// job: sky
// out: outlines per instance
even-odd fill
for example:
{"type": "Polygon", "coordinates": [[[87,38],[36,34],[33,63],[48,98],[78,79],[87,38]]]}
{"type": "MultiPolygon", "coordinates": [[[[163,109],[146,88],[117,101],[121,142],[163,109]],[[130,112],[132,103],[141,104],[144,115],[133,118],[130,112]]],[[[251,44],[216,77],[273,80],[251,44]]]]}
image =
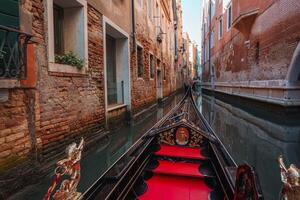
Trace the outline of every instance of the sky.
{"type": "Polygon", "coordinates": [[[202,12],[202,0],[182,0],[183,12],[183,28],[184,32],[188,32],[190,37],[191,41],[195,41],[198,46],[200,47],[201,43],[201,32],[202,12]]]}

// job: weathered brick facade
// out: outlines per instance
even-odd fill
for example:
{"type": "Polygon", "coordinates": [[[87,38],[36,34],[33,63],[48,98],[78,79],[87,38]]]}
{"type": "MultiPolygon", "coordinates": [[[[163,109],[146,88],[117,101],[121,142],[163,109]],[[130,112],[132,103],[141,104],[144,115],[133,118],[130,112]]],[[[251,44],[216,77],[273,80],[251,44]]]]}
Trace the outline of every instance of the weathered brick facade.
{"type": "Polygon", "coordinates": [[[118,3],[114,2],[106,5],[107,1],[88,1],[87,7],[88,65],[86,71],[78,73],[72,73],[61,70],[50,70],[50,66],[49,45],[50,32],[47,5],[48,0],[22,0],[20,4],[20,29],[33,35],[31,46],[28,51],[28,55],[31,60],[28,73],[30,84],[28,80],[20,81],[20,84],[9,87],[0,85],[0,197],[5,197],[13,191],[17,190],[26,184],[30,184],[30,177],[34,179],[44,166],[55,161],[64,154],[64,148],[73,141],[83,136],[87,144],[104,135],[107,119],[107,107],[105,97],[105,64],[104,21],[109,20],[121,27],[128,35],[129,46],[130,80],[131,105],[126,105],[131,112],[136,113],[157,102],[157,65],[155,64],[155,77],[150,79],[149,52],[161,62],[162,85],[164,98],[177,88],[171,84],[171,80],[174,75],[174,47],[172,15],[172,6],[171,1],[163,1],[165,8],[159,7],[166,18],[164,22],[167,29],[163,30],[167,33],[160,44],[157,40],[156,25],[148,23],[146,0],[142,10],[136,10],[136,42],[144,48],[144,73],[142,77],[137,78],[137,55],[133,45],[130,15],[130,6],[129,2],[118,3]],[[113,13],[109,12],[113,8],[120,11],[124,9],[127,12],[113,13]],[[163,81],[164,68],[166,77],[163,81]]]}
{"type": "MultiPolygon", "coordinates": [[[[137,5],[135,12],[137,22],[136,23],[136,36],[137,44],[143,47],[144,57],[144,72],[142,77],[138,77],[136,53],[132,48],[131,61],[132,96],[132,109],[133,113],[136,113],[147,106],[154,103],[159,98],[157,95],[157,70],[161,70],[162,78],[162,98],[167,96],[176,89],[175,86],[171,85],[171,79],[174,78],[174,69],[175,65],[174,50],[172,50],[174,44],[170,42],[170,37],[174,37],[173,33],[174,29],[172,21],[173,17],[172,12],[172,1],[160,1],[156,3],[159,5],[159,14],[154,12],[154,16],[151,20],[148,15],[148,9],[150,9],[147,1],[142,1],[142,5],[137,5]],[[156,60],[154,69],[155,75],[153,79],[150,78],[150,66],[149,58],[150,54],[153,55],[156,60]],[[157,41],[157,28],[161,28],[163,32],[162,42],[157,41]],[[158,69],[157,60],[161,63],[158,69]],[[164,73],[166,77],[164,81],[164,73]]],[[[150,5],[154,7],[155,9],[154,5],[150,5]]]]}
{"type": "MultiPolygon", "coordinates": [[[[25,23],[27,31],[30,23],[32,28],[30,31],[33,35],[34,47],[35,66],[37,70],[36,76],[37,78],[36,87],[32,88],[1,89],[9,94],[7,101],[0,103],[0,142],[1,146],[0,151],[0,167],[1,179],[4,185],[0,185],[4,197],[6,190],[10,191],[22,186],[23,179],[19,179],[19,176],[23,174],[27,175],[33,170],[19,170],[14,167],[27,165],[31,165],[34,170],[34,163],[47,163],[57,157],[62,155],[66,146],[79,137],[85,137],[87,142],[98,137],[95,133],[102,134],[98,130],[103,130],[105,123],[103,72],[103,53],[102,30],[102,15],[92,7],[88,6],[89,71],[85,74],[72,74],[48,71],[48,66],[46,50],[46,35],[44,7],[44,3],[40,0],[30,1],[25,0],[22,5],[22,16],[31,20],[25,23]],[[20,182],[12,187],[6,188],[5,185],[9,185],[15,183],[17,177],[20,182]],[[15,173],[16,169],[20,173],[15,173]]],[[[28,179],[23,181],[29,183],[28,179]]]]}
{"type": "Polygon", "coordinates": [[[293,68],[292,63],[293,54],[297,55],[296,48],[299,43],[300,29],[300,24],[298,19],[300,15],[300,6],[299,1],[295,0],[263,1],[258,0],[252,1],[238,0],[234,0],[228,4],[228,6],[219,1],[215,1],[215,15],[213,16],[210,25],[208,17],[208,3],[206,6],[203,28],[204,34],[204,38],[202,46],[203,54],[202,62],[204,67],[203,74],[203,79],[207,88],[211,86],[211,76],[215,86],[218,91],[240,95],[250,96],[257,99],[271,99],[273,103],[278,103],[282,105],[288,105],[293,104],[290,100],[299,102],[299,97],[294,92],[295,81],[288,78],[288,71],[293,68]],[[232,8],[232,21],[231,28],[227,31],[228,9],[229,4],[232,8]],[[221,39],[219,36],[219,20],[222,19],[223,25],[223,29],[221,39]],[[210,59],[208,53],[208,45],[210,36],[210,32],[213,32],[211,42],[210,59]],[[209,59],[211,64],[209,68],[209,59]]]}

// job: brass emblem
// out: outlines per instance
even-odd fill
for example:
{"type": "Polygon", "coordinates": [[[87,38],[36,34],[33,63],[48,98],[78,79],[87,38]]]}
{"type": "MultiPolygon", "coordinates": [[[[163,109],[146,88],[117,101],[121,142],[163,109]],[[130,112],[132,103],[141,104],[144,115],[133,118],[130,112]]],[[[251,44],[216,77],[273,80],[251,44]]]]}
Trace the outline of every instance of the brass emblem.
{"type": "Polygon", "coordinates": [[[281,172],[281,179],[284,185],[281,193],[281,199],[284,200],[300,200],[300,171],[295,165],[291,164],[289,168],[287,169],[283,161],[283,158],[281,154],[278,159],[279,165],[281,172]]]}
{"type": "Polygon", "coordinates": [[[59,189],[57,190],[53,196],[53,200],[70,200],[79,199],[81,195],[78,191],[77,193],[77,187],[79,183],[80,179],[80,165],[81,155],[83,148],[84,141],[82,137],[78,147],[76,143],[73,143],[66,148],[66,150],[67,158],[64,159],[57,162],[57,167],[55,170],[55,176],[51,185],[48,190],[47,194],[45,195],[44,200],[49,200],[51,197],[52,192],[53,192],[63,176],[67,176],[68,178],[62,181],[62,182],[59,189]]]}

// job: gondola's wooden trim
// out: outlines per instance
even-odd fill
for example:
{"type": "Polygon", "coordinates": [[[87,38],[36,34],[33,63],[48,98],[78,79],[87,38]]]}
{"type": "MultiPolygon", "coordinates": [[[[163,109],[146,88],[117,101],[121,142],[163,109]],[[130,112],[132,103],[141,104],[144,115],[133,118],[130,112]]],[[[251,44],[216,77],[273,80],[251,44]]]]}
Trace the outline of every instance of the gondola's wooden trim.
{"type": "Polygon", "coordinates": [[[107,173],[115,167],[117,163],[129,156],[132,158],[131,161],[123,171],[114,178],[114,185],[111,190],[104,199],[124,199],[126,196],[132,189],[135,183],[149,160],[151,144],[157,143],[156,137],[165,131],[178,127],[186,127],[196,132],[208,140],[208,146],[212,154],[210,159],[215,172],[227,199],[233,199],[235,190],[235,177],[230,173],[228,169],[237,169],[237,165],[232,158],[223,144],[207,122],[197,108],[193,98],[191,89],[189,89],[182,100],[165,116],[138,140],[96,181],[94,183],[83,195],[83,199],[94,199],[103,186],[106,185],[109,178],[105,177],[107,173]],[[194,124],[190,123],[186,120],[181,120],[177,122],[170,123],[170,120],[174,121],[175,118],[179,118],[184,115],[189,116],[186,112],[190,110],[190,105],[195,112],[198,119],[203,125],[203,130],[197,128],[194,124]],[[183,114],[176,115],[179,109],[185,109],[183,114]],[[185,103],[189,103],[188,107],[182,107],[185,103]]]}

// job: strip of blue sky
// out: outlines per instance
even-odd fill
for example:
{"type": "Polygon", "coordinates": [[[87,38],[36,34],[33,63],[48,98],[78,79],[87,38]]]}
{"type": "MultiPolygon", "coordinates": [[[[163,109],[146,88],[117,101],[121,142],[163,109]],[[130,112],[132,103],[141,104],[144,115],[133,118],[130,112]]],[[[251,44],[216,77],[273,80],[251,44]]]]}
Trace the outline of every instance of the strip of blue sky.
{"type": "Polygon", "coordinates": [[[192,41],[195,41],[200,47],[201,41],[201,33],[202,13],[202,0],[182,0],[183,12],[183,28],[185,32],[188,32],[190,37],[192,41]]]}

